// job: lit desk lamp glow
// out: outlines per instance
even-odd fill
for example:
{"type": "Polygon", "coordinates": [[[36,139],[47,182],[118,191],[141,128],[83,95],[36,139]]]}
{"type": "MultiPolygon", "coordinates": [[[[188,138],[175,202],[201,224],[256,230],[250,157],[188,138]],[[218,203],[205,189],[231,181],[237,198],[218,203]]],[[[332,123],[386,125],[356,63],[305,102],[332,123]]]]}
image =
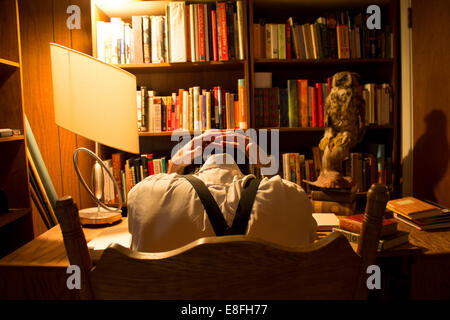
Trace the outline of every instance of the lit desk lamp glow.
{"type": "Polygon", "coordinates": [[[97,207],[84,209],[79,211],[81,224],[98,224],[111,223],[121,219],[121,211],[122,201],[121,192],[112,174],[106,167],[98,156],[98,143],[117,149],[135,154],[139,154],[139,143],[136,108],[136,77],[128,72],[84,54],[57,44],[50,44],[52,71],[55,122],[59,126],[88,139],[95,141],[96,145],[95,153],[85,148],[80,148],[74,151],[74,166],[82,184],[97,204],[97,207]],[[96,159],[92,174],[92,191],[82,177],[77,164],[77,155],[80,151],[85,152],[96,159]],[[113,181],[119,200],[119,207],[108,207],[102,201],[104,180],[103,169],[113,181]]]}

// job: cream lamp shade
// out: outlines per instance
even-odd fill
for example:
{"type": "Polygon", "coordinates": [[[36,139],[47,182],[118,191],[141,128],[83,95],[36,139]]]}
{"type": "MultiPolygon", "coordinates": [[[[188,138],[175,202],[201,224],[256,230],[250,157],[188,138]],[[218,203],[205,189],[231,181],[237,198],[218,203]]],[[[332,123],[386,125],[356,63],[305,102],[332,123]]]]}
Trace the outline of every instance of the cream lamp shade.
{"type": "Polygon", "coordinates": [[[55,121],[57,125],[81,136],[110,147],[135,154],[139,154],[139,142],[137,118],[136,77],[128,72],[109,64],[105,63],[90,56],[54,43],[50,44],[54,103],[55,121]]]}

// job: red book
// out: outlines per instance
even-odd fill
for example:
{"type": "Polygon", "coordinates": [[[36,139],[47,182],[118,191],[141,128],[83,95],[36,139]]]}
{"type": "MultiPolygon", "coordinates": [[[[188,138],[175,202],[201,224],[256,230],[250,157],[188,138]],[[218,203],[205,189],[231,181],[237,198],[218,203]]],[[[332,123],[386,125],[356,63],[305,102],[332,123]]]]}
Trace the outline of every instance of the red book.
{"type": "Polygon", "coordinates": [[[217,28],[217,21],[216,10],[212,10],[211,13],[211,25],[212,35],[213,55],[213,59],[214,61],[218,61],[219,60],[218,55],[218,47],[217,28]]]}
{"type": "Polygon", "coordinates": [[[184,89],[179,89],[178,94],[178,128],[182,128],[183,126],[183,101],[184,89]]]}
{"type": "Polygon", "coordinates": [[[220,41],[220,48],[219,59],[222,61],[229,61],[228,52],[227,30],[226,13],[226,2],[218,2],[217,4],[218,18],[219,24],[218,28],[220,41]]]}
{"type": "Polygon", "coordinates": [[[317,95],[317,91],[316,87],[311,87],[311,126],[314,127],[318,127],[318,114],[317,95]]]}
{"type": "MultiPolygon", "coordinates": [[[[361,233],[362,224],[364,216],[364,214],[358,214],[342,217],[340,217],[339,222],[340,228],[352,232],[357,233],[361,233]]],[[[381,238],[397,233],[397,226],[398,224],[396,220],[392,219],[383,219],[383,222],[380,237],[381,238]]]]}
{"type": "MultiPolygon", "coordinates": [[[[123,168],[125,162],[124,155],[123,153],[114,153],[113,152],[112,157],[113,175],[116,182],[119,187],[119,190],[122,190],[122,188],[121,169],[123,168]]],[[[115,198],[114,202],[117,203],[119,202],[117,191],[114,189],[115,194],[115,198]]]]}
{"type": "Polygon", "coordinates": [[[327,96],[330,94],[332,87],[332,77],[328,77],[327,80],[328,89],[327,96]]]}
{"type": "Polygon", "coordinates": [[[153,175],[154,173],[153,158],[153,154],[147,154],[148,171],[148,175],[153,175]]]}
{"type": "Polygon", "coordinates": [[[285,32],[286,50],[286,59],[291,59],[292,57],[291,58],[292,35],[291,28],[289,23],[286,23],[285,26],[285,32]]]}
{"type": "Polygon", "coordinates": [[[279,127],[279,114],[278,110],[279,102],[279,88],[275,87],[271,87],[271,97],[270,102],[271,100],[270,113],[270,117],[271,127],[279,127]]]}
{"type": "Polygon", "coordinates": [[[318,120],[318,127],[323,127],[323,113],[324,109],[323,92],[322,83],[316,83],[317,104],[318,120]]]}
{"type": "Polygon", "coordinates": [[[203,4],[196,4],[197,6],[197,17],[198,31],[198,35],[197,39],[198,39],[199,60],[202,61],[206,61],[205,39],[205,33],[204,26],[205,28],[204,21],[204,8],[203,4]]]}

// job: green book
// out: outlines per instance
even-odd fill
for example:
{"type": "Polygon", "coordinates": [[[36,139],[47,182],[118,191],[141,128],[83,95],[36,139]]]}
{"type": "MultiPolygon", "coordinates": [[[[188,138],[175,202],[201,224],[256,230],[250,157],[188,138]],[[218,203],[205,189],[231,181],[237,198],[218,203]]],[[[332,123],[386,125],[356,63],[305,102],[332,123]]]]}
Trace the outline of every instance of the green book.
{"type": "Polygon", "coordinates": [[[278,31],[277,29],[278,43],[278,58],[281,59],[286,59],[286,49],[285,30],[285,24],[279,24],[277,25],[278,31]]]}
{"type": "Polygon", "coordinates": [[[289,117],[289,127],[297,127],[298,125],[298,99],[297,84],[297,80],[289,80],[287,81],[288,91],[288,95],[289,117]]]}

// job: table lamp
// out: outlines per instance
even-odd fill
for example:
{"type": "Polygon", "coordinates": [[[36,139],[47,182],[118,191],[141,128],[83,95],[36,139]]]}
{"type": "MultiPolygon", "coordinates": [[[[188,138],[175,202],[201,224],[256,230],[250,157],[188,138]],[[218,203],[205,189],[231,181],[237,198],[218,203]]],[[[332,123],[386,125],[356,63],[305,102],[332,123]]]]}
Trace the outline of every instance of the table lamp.
{"type": "Polygon", "coordinates": [[[73,157],[74,166],[81,183],[97,204],[97,207],[79,210],[80,222],[85,225],[113,223],[121,219],[122,195],[113,175],[102,162],[98,155],[98,143],[133,154],[139,154],[139,143],[136,107],[136,77],[129,73],[119,68],[96,59],[90,56],[60,45],[50,43],[55,120],[56,124],[61,127],[95,142],[95,153],[85,148],[79,148],[75,150],[73,157]],[[92,191],[80,173],[77,162],[77,156],[79,152],[85,152],[96,160],[92,172],[92,191]],[[105,172],[113,182],[120,202],[117,207],[107,206],[102,202],[103,194],[104,177],[103,172],[105,172]]]}

